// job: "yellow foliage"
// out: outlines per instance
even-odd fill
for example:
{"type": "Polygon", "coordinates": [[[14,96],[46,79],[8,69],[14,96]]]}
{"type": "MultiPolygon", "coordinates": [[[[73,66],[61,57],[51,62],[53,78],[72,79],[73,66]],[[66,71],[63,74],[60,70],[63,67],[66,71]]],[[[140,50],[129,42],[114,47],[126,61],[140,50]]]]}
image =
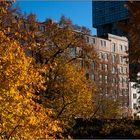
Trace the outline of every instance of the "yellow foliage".
{"type": "MultiPolygon", "coordinates": [[[[45,81],[41,74],[40,65],[35,65],[33,58],[26,56],[22,46],[20,46],[18,42],[13,39],[13,40],[6,36],[4,32],[0,31],[0,44],[1,42],[0,49],[0,81],[1,85],[0,86],[0,139],[17,138],[55,138],[55,134],[62,131],[60,127],[57,126],[59,122],[51,119],[52,111],[33,101],[33,99],[36,98],[35,92],[45,88],[43,85],[45,81]]],[[[42,69],[46,70],[46,67],[41,66],[41,70],[42,69]]]]}
{"type": "Polygon", "coordinates": [[[86,80],[85,73],[86,72],[82,69],[78,69],[75,65],[77,64],[69,63],[65,64],[59,63],[61,64],[57,64],[58,67],[52,72],[54,77],[58,77],[57,78],[50,81],[48,81],[48,94],[52,96],[53,100],[50,99],[49,105],[55,109],[57,113],[57,117],[62,119],[66,121],[70,120],[74,117],[90,118],[92,113],[93,113],[93,101],[92,88],[96,88],[92,85],[92,87],[90,81],[86,80]],[[59,67],[59,71],[57,68],[59,67]],[[55,75],[56,73],[57,71],[57,75],[55,75]]]}

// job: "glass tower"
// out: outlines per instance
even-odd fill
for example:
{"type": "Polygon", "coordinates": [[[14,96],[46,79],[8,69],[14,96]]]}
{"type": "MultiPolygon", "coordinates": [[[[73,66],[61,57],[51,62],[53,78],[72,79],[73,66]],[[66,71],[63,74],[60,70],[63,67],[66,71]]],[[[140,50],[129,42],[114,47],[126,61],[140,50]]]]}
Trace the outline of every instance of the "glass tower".
{"type": "Polygon", "coordinates": [[[126,23],[128,19],[128,11],[126,7],[125,6],[125,1],[92,1],[92,5],[93,23],[93,27],[97,28],[97,35],[100,36],[104,35],[108,33],[110,33],[116,35],[125,35],[125,34],[117,25],[118,22],[124,22],[126,23]]]}

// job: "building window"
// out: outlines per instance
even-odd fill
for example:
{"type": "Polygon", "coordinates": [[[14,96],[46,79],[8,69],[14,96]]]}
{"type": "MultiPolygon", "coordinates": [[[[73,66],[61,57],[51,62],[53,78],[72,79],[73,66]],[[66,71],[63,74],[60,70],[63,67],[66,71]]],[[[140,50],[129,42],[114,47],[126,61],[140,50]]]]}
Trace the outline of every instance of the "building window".
{"type": "Polygon", "coordinates": [[[112,52],[115,52],[116,51],[116,47],[114,42],[112,45],[112,52]]]}
{"type": "Polygon", "coordinates": [[[96,63],[92,62],[92,70],[96,69],[95,68],[95,64],[96,63]]]}
{"type": "Polygon", "coordinates": [[[120,51],[123,51],[123,47],[124,46],[120,45],[120,51]]]}
{"type": "Polygon", "coordinates": [[[106,41],[100,40],[100,44],[103,48],[103,46],[106,47],[106,41]]]}
{"type": "Polygon", "coordinates": [[[124,46],[126,52],[128,50],[127,46],[124,46]]]}
{"type": "Polygon", "coordinates": [[[105,71],[108,71],[108,66],[109,65],[105,64],[105,71]]]}
{"type": "Polygon", "coordinates": [[[108,60],[108,53],[105,53],[105,60],[108,60]]]}
{"type": "Polygon", "coordinates": [[[128,60],[128,58],[124,57],[124,63],[127,64],[128,60]]]}
{"type": "Polygon", "coordinates": [[[103,42],[104,41],[100,40],[101,46],[103,46],[103,42]]]}
{"type": "Polygon", "coordinates": [[[103,54],[104,53],[100,52],[100,59],[103,59],[103,54]]]}
{"type": "Polygon", "coordinates": [[[123,90],[120,90],[119,93],[120,96],[123,96],[123,90]]]}
{"type": "Polygon", "coordinates": [[[93,44],[95,44],[95,38],[92,38],[93,44]]]}
{"type": "Polygon", "coordinates": [[[124,81],[124,80],[123,76],[121,79],[122,85],[124,81]]]}
{"type": "Polygon", "coordinates": [[[115,61],[116,57],[115,55],[112,55],[112,62],[115,63],[116,59],[115,61]]]}
{"type": "Polygon", "coordinates": [[[92,76],[91,77],[93,81],[95,81],[95,77],[93,73],[92,72],[92,76]]]}
{"type": "Polygon", "coordinates": [[[118,91],[114,90],[114,99],[117,99],[117,92],[118,91]]]}
{"type": "Polygon", "coordinates": [[[104,45],[106,48],[106,41],[104,41],[104,45]]]}
{"type": "Polygon", "coordinates": [[[100,64],[100,70],[103,70],[103,64],[100,64]]]}
{"type": "Polygon", "coordinates": [[[123,73],[123,67],[121,65],[120,69],[120,73],[123,73]]]}
{"type": "Polygon", "coordinates": [[[122,85],[123,82],[123,77],[120,77],[120,80],[119,80],[122,85]]]}
{"type": "Polygon", "coordinates": [[[114,85],[116,82],[116,78],[113,78],[112,81],[114,85]]]}
{"type": "Polygon", "coordinates": [[[125,96],[128,96],[129,92],[128,94],[128,89],[125,89],[125,96]]]}
{"type": "Polygon", "coordinates": [[[126,71],[125,67],[123,67],[123,68],[123,72],[125,75],[126,71]]]}
{"type": "Polygon", "coordinates": [[[121,77],[119,77],[119,81],[121,82],[121,77]]]}
{"type": "Polygon", "coordinates": [[[135,103],[133,103],[133,109],[137,109],[137,104],[135,103]]]}
{"type": "Polygon", "coordinates": [[[136,100],[137,96],[134,92],[133,97],[134,100],[135,98],[136,100]]]}
{"type": "Polygon", "coordinates": [[[137,87],[135,83],[132,87],[132,88],[136,89],[137,87]]]}
{"type": "Polygon", "coordinates": [[[124,67],[124,74],[128,73],[127,72],[127,67],[124,67]]]}
{"type": "Polygon", "coordinates": [[[123,56],[120,56],[120,63],[123,63],[124,61],[124,60],[123,56]]]}
{"type": "Polygon", "coordinates": [[[126,89],[122,89],[122,92],[123,96],[127,96],[128,94],[128,90],[126,89]]]}
{"type": "Polygon", "coordinates": [[[108,79],[107,75],[106,77],[105,75],[105,83],[107,83],[108,79]]]}
{"type": "Polygon", "coordinates": [[[102,82],[102,75],[100,75],[99,78],[100,82],[102,82]]]}
{"type": "Polygon", "coordinates": [[[112,73],[114,74],[116,71],[115,67],[112,67],[112,73]]]}

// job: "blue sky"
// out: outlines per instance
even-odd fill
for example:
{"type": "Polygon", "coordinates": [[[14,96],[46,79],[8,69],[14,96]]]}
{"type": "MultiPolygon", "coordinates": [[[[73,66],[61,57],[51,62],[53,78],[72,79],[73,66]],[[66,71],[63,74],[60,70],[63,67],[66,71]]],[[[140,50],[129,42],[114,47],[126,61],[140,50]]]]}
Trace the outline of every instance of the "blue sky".
{"type": "Polygon", "coordinates": [[[26,11],[27,14],[31,12],[36,14],[39,21],[45,21],[46,18],[50,18],[56,21],[59,21],[60,17],[63,15],[71,19],[74,24],[77,24],[81,26],[85,26],[89,28],[92,32],[93,36],[94,35],[96,34],[96,30],[92,28],[92,2],[87,0],[86,1],[82,0],[48,0],[44,1],[32,0],[31,1],[17,0],[16,4],[21,8],[22,12],[26,11]]]}

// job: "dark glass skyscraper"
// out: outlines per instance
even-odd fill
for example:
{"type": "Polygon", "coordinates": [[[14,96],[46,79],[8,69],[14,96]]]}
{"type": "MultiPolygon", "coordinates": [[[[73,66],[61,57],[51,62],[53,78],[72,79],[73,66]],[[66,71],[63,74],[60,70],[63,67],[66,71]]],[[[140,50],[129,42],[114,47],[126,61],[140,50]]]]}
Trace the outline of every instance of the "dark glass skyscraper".
{"type": "Polygon", "coordinates": [[[125,1],[92,1],[92,5],[93,23],[93,27],[97,28],[97,35],[100,36],[104,35],[108,33],[110,33],[116,35],[125,35],[125,33],[118,28],[117,23],[121,21],[122,22],[127,22],[128,18],[128,11],[126,7],[125,6],[125,1]]]}

